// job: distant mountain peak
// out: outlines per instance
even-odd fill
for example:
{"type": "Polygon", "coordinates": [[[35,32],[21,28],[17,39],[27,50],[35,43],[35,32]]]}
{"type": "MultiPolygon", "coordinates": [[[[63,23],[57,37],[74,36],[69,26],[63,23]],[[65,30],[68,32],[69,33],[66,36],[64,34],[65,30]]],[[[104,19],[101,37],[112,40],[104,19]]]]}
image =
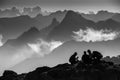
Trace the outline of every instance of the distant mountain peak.
{"type": "Polygon", "coordinates": [[[72,23],[73,22],[84,21],[86,19],[84,18],[78,13],[71,10],[69,10],[66,14],[66,15],[62,22],[66,22],[65,23],[69,21],[72,23]]]}
{"type": "Polygon", "coordinates": [[[30,32],[34,32],[32,31],[37,32],[35,31],[39,32],[39,31],[36,27],[32,27],[27,31],[30,32]]]}
{"type": "Polygon", "coordinates": [[[56,18],[53,18],[52,23],[51,21],[51,25],[54,25],[59,24],[59,23],[56,18]]]}
{"type": "Polygon", "coordinates": [[[49,39],[59,40],[64,41],[71,40],[71,35],[73,35],[73,31],[76,31],[80,29],[81,27],[81,29],[85,29],[87,27],[85,26],[94,27],[94,24],[96,24],[92,21],[86,19],[82,17],[79,13],[69,10],[65,16],[65,17],[61,23],[52,29],[52,30],[48,36],[49,36],[49,39]]]}
{"type": "Polygon", "coordinates": [[[31,27],[28,31],[24,32],[20,37],[17,38],[20,39],[27,39],[29,37],[33,36],[34,38],[34,36],[39,34],[39,30],[35,27],[31,27]]]}
{"type": "Polygon", "coordinates": [[[71,10],[69,10],[66,15],[66,17],[77,17],[75,18],[79,17],[83,17],[81,15],[76,12],[75,12],[71,10]]]}
{"type": "Polygon", "coordinates": [[[109,12],[105,10],[100,10],[102,11],[98,11],[97,14],[108,14],[109,12]]]}

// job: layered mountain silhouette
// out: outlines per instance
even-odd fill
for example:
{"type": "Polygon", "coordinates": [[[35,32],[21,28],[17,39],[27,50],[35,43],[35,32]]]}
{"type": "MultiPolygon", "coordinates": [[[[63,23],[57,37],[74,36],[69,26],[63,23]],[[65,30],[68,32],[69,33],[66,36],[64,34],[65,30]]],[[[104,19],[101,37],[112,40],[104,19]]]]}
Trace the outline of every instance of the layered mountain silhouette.
{"type": "Polygon", "coordinates": [[[118,31],[120,30],[120,26],[119,28],[120,24],[120,22],[118,22],[112,19],[109,19],[105,21],[100,21],[96,23],[96,28],[99,29],[105,29],[118,31]]]}
{"type": "MultiPolygon", "coordinates": [[[[10,18],[0,18],[0,32],[4,37],[3,42],[7,42],[5,41],[9,39],[14,39],[21,35],[24,31],[28,30],[30,27],[35,26],[40,30],[41,29],[47,27],[51,24],[53,19],[56,18],[57,21],[61,23],[57,26],[56,27],[54,32],[54,30],[52,31],[51,32],[49,36],[51,36],[48,38],[52,37],[58,27],[59,26],[62,28],[60,29],[64,28],[61,26],[65,26],[64,29],[68,29],[67,25],[68,26],[72,26],[70,27],[69,28],[70,29],[75,28],[72,30],[78,30],[78,28],[90,27],[94,27],[96,26],[95,23],[97,21],[93,22],[94,20],[87,18],[88,15],[88,17],[91,16],[95,17],[93,19],[97,20],[98,17],[98,19],[102,18],[104,19],[98,20],[97,29],[100,26],[104,27],[105,24],[105,26],[108,25],[117,27],[119,26],[118,22],[119,24],[119,13],[115,13],[104,11],[100,11],[96,14],[85,14],[79,13],[72,11],[66,10],[64,11],[58,11],[54,12],[49,15],[43,16],[42,14],[38,14],[35,18],[30,18],[29,16],[25,15],[26,16],[21,16],[10,18]],[[108,18],[108,21],[109,21],[110,17],[114,21],[106,22],[108,18]],[[105,21],[100,21],[103,20],[105,21]]],[[[68,30],[66,34],[66,35],[70,33],[68,30]]],[[[63,31],[63,33],[67,31],[64,30],[63,31]]],[[[61,31],[61,30],[58,30],[58,32],[61,31]]],[[[59,34],[61,34],[60,32],[59,34]]]]}
{"type": "Polygon", "coordinates": [[[59,22],[54,18],[51,24],[47,27],[43,28],[44,29],[39,30],[35,27],[32,27],[28,30],[21,34],[18,38],[14,39],[9,39],[4,45],[18,46],[28,44],[26,43],[31,43],[36,41],[41,38],[43,39],[47,39],[46,38],[53,28],[59,24],[59,22]]]}
{"type": "Polygon", "coordinates": [[[92,28],[98,30],[104,29],[113,30],[120,30],[120,23],[112,19],[108,19],[104,21],[102,21],[96,22],[96,23],[90,20],[88,20],[83,17],[79,14],[75,12],[71,11],[68,11],[65,17],[62,22],[51,31],[48,37],[49,37],[49,39],[61,40],[64,41],[71,40],[71,35],[73,35],[73,31],[78,31],[79,29],[83,29],[83,30],[87,28],[88,26],[88,28],[92,28]]]}
{"type": "Polygon", "coordinates": [[[56,18],[53,18],[53,19],[50,25],[40,30],[40,37],[46,39],[47,39],[47,37],[52,30],[53,29],[58,25],[59,25],[59,23],[56,18]]]}
{"type": "Polygon", "coordinates": [[[114,20],[110,19],[109,19],[105,21],[100,21],[96,23],[90,20],[88,20],[84,18],[79,14],[73,11],[68,11],[66,15],[65,14],[65,18],[62,20],[63,21],[59,23],[56,18],[53,18],[53,19],[50,25],[40,30],[36,29],[38,28],[33,27],[28,30],[19,36],[17,39],[9,40],[5,43],[5,45],[8,44],[12,44],[10,45],[15,44],[25,44],[29,42],[33,42],[39,38],[43,38],[47,40],[51,40],[66,41],[72,40],[73,31],[78,31],[79,29],[83,29],[83,30],[87,28],[88,26],[88,28],[92,28],[98,30],[105,29],[119,31],[120,29],[120,23],[114,20]]]}
{"type": "Polygon", "coordinates": [[[102,11],[98,11],[96,14],[93,12],[88,14],[82,13],[80,13],[83,17],[89,20],[91,20],[95,22],[104,21],[108,19],[112,19],[116,21],[120,22],[120,17],[119,19],[120,13],[116,13],[100,10],[102,11]]]}
{"type": "Polygon", "coordinates": [[[71,35],[74,34],[71,32],[76,31],[80,29],[84,29],[89,26],[90,27],[94,27],[94,25],[95,23],[82,17],[81,15],[73,11],[68,11],[65,17],[62,22],[51,31],[48,37],[51,39],[60,40],[65,41],[71,39],[71,35]]]}
{"type": "Polygon", "coordinates": [[[25,32],[20,36],[16,39],[9,40],[4,44],[6,45],[17,46],[24,45],[28,43],[36,41],[38,38],[39,40],[40,34],[39,30],[35,27],[31,27],[28,31],[25,32]]]}
{"type": "Polygon", "coordinates": [[[42,14],[38,14],[34,19],[38,21],[39,22],[39,26],[38,29],[44,28],[50,25],[51,24],[53,19],[56,18],[57,20],[57,21],[61,22],[65,16],[67,12],[66,10],[64,11],[58,11],[54,12],[49,15],[43,16],[42,14]]]}
{"type": "Polygon", "coordinates": [[[3,42],[5,42],[9,39],[14,39],[21,35],[22,33],[29,29],[33,26],[36,26],[39,30],[48,26],[51,24],[53,19],[55,18],[60,21],[62,21],[62,20],[64,17],[67,11],[61,12],[63,11],[56,11],[58,12],[54,12],[49,15],[45,16],[44,16],[41,14],[40,14],[34,18],[29,17],[31,16],[25,15],[16,17],[6,18],[0,18],[0,35],[1,33],[4,37],[3,42]]]}
{"type": "Polygon", "coordinates": [[[99,11],[95,14],[94,12],[90,14],[86,14],[82,13],[80,14],[85,18],[91,20],[95,22],[106,20],[112,18],[112,16],[115,16],[113,15],[117,13],[114,13],[106,11],[100,10],[102,11],[99,11]]]}
{"type": "Polygon", "coordinates": [[[3,39],[4,43],[7,39],[12,39],[16,38],[22,34],[23,32],[27,30],[32,26],[36,25],[37,21],[33,19],[28,16],[18,16],[20,17],[6,18],[0,18],[0,35],[1,33],[4,37],[4,41],[3,39]]]}

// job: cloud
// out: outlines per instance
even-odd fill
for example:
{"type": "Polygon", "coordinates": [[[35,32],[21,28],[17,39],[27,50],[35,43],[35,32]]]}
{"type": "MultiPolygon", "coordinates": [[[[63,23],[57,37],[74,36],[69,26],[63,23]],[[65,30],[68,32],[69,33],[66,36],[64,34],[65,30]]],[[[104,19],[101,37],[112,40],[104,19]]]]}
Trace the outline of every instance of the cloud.
{"type": "Polygon", "coordinates": [[[14,7],[10,8],[4,9],[0,9],[0,18],[9,17],[13,17],[20,16],[20,10],[18,8],[14,7]]]}
{"type": "Polygon", "coordinates": [[[39,7],[41,6],[36,6],[32,7],[25,7],[21,8],[15,7],[11,7],[3,9],[0,9],[0,18],[9,17],[15,17],[23,15],[27,15],[31,17],[35,17],[39,14],[44,15],[42,16],[46,16],[50,14],[49,12],[45,11],[44,11],[39,7]]]}
{"type": "Polygon", "coordinates": [[[0,46],[4,45],[3,44],[2,40],[3,38],[2,34],[1,36],[0,34],[0,46]]]}
{"type": "Polygon", "coordinates": [[[43,13],[40,7],[38,6],[34,6],[36,7],[24,7],[22,10],[21,15],[28,15],[32,17],[35,17],[39,14],[43,14],[43,13]]]}
{"type": "Polygon", "coordinates": [[[44,55],[48,54],[58,47],[64,43],[60,41],[54,41],[48,42],[41,39],[37,42],[35,43],[28,43],[28,45],[34,52],[43,57],[44,55]]]}
{"type": "Polygon", "coordinates": [[[18,49],[14,48],[9,48],[8,50],[8,48],[4,50],[7,50],[7,52],[3,52],[3,54],[0,54],[0,71],[7,69],[14,66],[19,63],[29,58],[31,58],[34,53],[28,46],[22,46],[22,47],[18,49]],[[6,53],[9,52],[9,54],[6,53]],[[3,62],[4,60],[4,64],[3,62]]]}
{"type": "Polygon", "coordinates": [[[49,54],[55,49],[61,45],[63,44],[63,42],[57,41],[51,41],[49,42],[41,39],[36,42],[34,43],[28,43],[28,44],[23,46],[19,48],[16,48],[11,46],[4,50],[4,52],[1,52],[4,54],[0,54],[0,71],[2,71],[10,68],[14,66],[27,59],[34,57],[44,57],[44,56],[49,54]],[[7,49],[7,53],[6,51],[7,49]],[[4,64],[3,62],[4,60],[4,64]]]}
{"type": "Polygon", "coordinates": [[[74,40],[81,42],[81,41],[90,42],[90,41],[93,42],[104,41],[113,40],[117,38],[119,34],[119,33],[114,31],[108,30],[97,30],[90,28],[88,28],[85,30],[80,29],[79,31],[73,31],[74,35],[75,36],[71,36],[75,39],[74,40]]]}

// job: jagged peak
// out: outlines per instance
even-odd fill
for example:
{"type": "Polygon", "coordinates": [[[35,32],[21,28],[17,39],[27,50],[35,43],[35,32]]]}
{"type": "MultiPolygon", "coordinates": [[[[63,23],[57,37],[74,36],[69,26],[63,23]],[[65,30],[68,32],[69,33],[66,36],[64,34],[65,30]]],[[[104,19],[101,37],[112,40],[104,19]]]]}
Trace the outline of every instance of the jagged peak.
{"type": "Polygon", "coordinates": [[[20,36],[31,34],[34,33],[39,33],[39,31],[36,27],[32,27],[29,29],[20,36]]]}
{"type": "Polygon", "coordinates": [[[80,14],[71,10],[69,10],[66,15],[64,19],[68,18],[71,19],[84,19],[80,14]]]}
{"type": "Polygon", "coordinates": [[[66,15],[66,16],[70,16],[70,17],[74,16],[78,16],[83,17],[81,15],[76,12],[75,12],[71,10],[69,10],[66,15]]]}
{"type": "Polygon", "coordinates": [[[69,23],[67,22],[72,23],[76,22],[75,23],[81,22],[85,22],[87,20],[78,13],[71,10],[70,10],[66,13],[65,17],[61,23],[69,23]]]}
{"type": "Polygon", "coordinates": [[[58,22],[56,18],[53,18],[51,24],[59,24],[59,20],[58,22]]]}
{"type": "MultiPolygon", "coordinates": [[[[19,39],[17,40],[25,39],[31,36],[31,35],[37,35],[41,32],[35,27],[32,27],[29,29],[16,39],[19,39]]],[[[35,36],[33,36],[33,37],[34,37],[35,36]]]]}
{"type": "Polygon", "coordinates": [[[36,27],[32,27],[27,31],[39,31],[36,27]]]}

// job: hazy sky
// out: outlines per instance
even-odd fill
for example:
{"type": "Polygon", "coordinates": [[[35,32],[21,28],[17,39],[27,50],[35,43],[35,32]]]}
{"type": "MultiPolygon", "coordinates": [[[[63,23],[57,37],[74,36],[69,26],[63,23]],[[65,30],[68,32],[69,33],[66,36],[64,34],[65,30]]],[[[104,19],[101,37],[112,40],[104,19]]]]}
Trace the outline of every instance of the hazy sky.
{"type": "Polygon", "coordinates": [[[119,12],[118,11],[120,12],[120,0],[0,0],[0,8],[6,8],[14,6],[21,7],[28,6],[33,7],[31,6],[39,5],[42,9],[50,11],[60,10],[59,9],[61,10],[66,9],[71,9],[81,11],[88,11],[86,12],[91,11],[97,11],[102,9],[104,10],[115,11],[119,12]]]}

